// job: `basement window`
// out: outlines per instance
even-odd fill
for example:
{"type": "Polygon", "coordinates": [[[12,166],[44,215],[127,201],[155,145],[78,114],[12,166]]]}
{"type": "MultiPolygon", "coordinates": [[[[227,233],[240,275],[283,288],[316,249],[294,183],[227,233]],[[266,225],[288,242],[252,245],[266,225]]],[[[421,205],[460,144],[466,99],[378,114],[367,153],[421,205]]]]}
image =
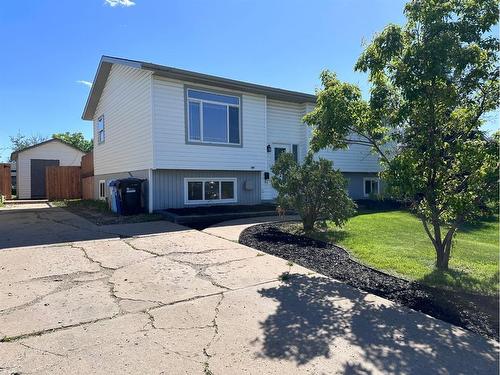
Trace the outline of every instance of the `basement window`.
{"type": "Polygon", "coordinates": [[[184,180],[185,200],[184,198],[185,204],[205,204],[228,203],[237,202],[236,182],[237,178],[187,178],[184,180]]]}
{"type": "Polygon", "coordinates": [[[106,196],[106,181],[104,180],[100,180],[99,183],[99,199],[101,200],[105,200],[106,196]]]}
{"type": "Polygon", "coordinates": [[[364,189],[364,197],[369,197],[374,196],[379,194],[379,179],[377,178],[365,178],[363,179],[364,189]]]}

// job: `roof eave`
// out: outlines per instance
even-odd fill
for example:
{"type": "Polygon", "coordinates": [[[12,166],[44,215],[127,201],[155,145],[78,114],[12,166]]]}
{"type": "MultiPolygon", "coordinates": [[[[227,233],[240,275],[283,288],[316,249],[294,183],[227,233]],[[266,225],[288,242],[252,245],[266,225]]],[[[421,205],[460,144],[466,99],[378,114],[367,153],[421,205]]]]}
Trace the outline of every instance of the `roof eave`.
{"type": "Polygon", "coordinates": [[[154,75],[174,79],[200,84],[264,95],[271,99],[287,101],[298,103],[315,103],[317,99],[315,95],[266,86],[215,76],[150,63],[107,56],[103,56],[100,61],[82,116],[83,120],[92,120],[110,71],[113,64],[118,64],[151,71],[154,75]]]}
{"type": "Polygon", "coordinates": [[[92,85],[91,90],[88,96],[84,110],[81,117],[84,120],[93,120],[94,115],[98,102],[103,90],[112,66],[115,63],[123,65],[127,65],[136,68],[141,68],[141,64],[138,62],[130,60],[116,58],[108,56],[102,56],[97,69],[92,85]]]}

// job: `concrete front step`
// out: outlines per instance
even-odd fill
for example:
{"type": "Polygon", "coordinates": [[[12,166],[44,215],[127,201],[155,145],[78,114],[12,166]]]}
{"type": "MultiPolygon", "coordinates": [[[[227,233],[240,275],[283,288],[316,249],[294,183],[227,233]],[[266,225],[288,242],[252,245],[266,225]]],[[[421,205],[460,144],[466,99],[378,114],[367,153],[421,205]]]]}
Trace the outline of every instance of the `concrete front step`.
{"type": "Polygon", "coordinates": [[[46,199],[29,199],[31,200],[25,199],[13,199],[9,200],[6,200],[5,199],[4,204],[9,205],[28,204],[46,203],[49,201],[46,199]]]}

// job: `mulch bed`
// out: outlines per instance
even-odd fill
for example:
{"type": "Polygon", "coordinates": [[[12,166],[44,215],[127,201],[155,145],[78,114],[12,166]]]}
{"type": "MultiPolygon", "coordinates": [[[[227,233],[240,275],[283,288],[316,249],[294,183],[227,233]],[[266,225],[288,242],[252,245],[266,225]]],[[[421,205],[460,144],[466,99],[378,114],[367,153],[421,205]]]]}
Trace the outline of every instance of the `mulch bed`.
{"type": "Polygon", "coordinates": [[[252,212],[271,211],[276,211],[276,205],[272,204],[267,204],[263,204],[253,205],[220,205],[202,206],[181,208],[177,208],[167,209],[166,211],[179,215],[183,216],[194,215],[208,215],[230,213],[252,212]]]}
{"type": "Polygon", "coordinates": [[[242,232],[239,239],[240,243],[270,254],[277,256],[376,295],[380,296],[426,314],[485,336],[499,340],[498,297],[478,295],[434,288],[395,277],[362,265],[351,259],[346,251],[335,245],[312,239],[308,237],[288,233],[281,229],[282,223],[251,226],[242,232]]]}

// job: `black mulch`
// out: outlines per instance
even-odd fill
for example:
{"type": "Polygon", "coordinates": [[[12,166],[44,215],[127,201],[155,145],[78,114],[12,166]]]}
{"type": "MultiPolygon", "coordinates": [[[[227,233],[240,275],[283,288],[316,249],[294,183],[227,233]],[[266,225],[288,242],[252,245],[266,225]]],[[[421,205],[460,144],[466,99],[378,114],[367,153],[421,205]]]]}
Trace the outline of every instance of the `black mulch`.
{"type": "Polygon", "coordinates": [[[416,282],[407,281],[378,271],[362,265],[352,260],[344,250],[334,245],[306,237],[285,232],[280,229],[281,224],[264,224],[250,227],[242,232],[239,239],[240,243],[270,254],[275,255],[320,273],[342,281],[350,285],[445,321],[491,338],[499,340],[498,297],[484,296],[466,293],[452,292],[426,286],[416,282]]]}
{"type": "Polygon", "coordinates": [[[168,209],[165,211],[179,215],[183,216],[192,215],[207,215],[218,214],[231,213],[252,212],[271,211],[275,211],[277,205],[271,204],[265,204],[251,205],[223,205],[203,206],[183,208],[172,209],[168,209]]]}

